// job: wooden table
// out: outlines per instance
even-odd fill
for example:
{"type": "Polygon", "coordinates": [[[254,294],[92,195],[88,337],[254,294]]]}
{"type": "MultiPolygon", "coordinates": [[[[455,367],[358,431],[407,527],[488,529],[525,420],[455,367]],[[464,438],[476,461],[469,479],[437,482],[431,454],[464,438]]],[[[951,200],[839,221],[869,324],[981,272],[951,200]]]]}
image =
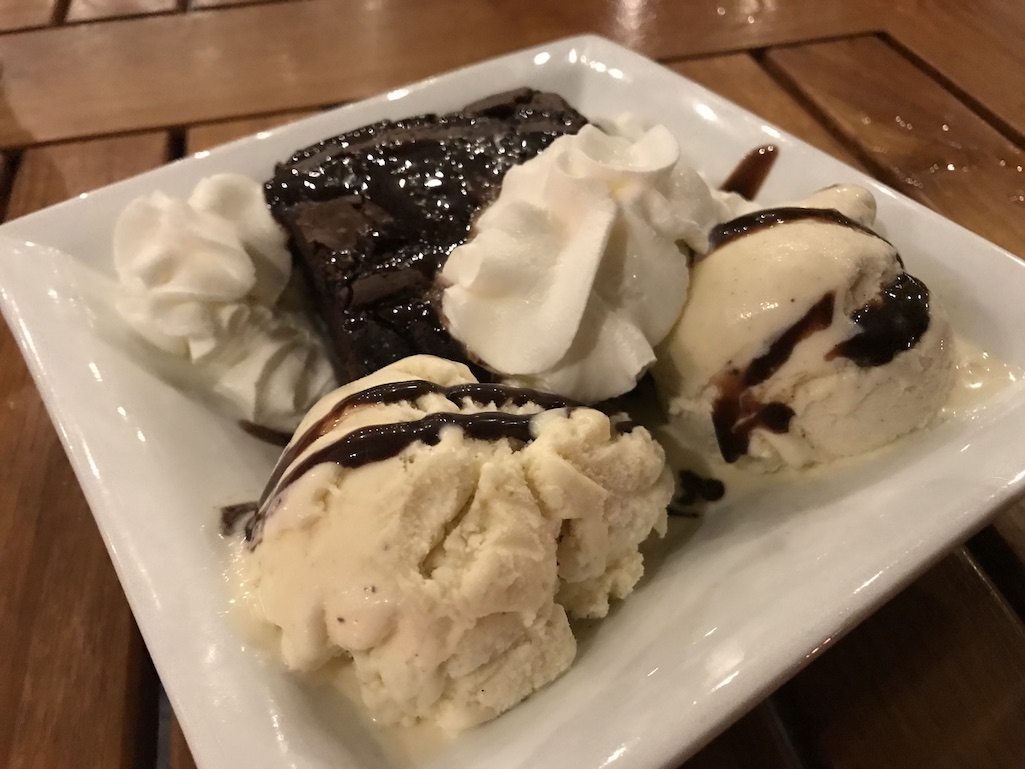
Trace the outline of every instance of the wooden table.
{"type": "MultiPolygon", "coordinates": [[[[586,32],[602,34],[667,64],[1021,256],[1025,251],[1025,5],[1009,0],[605,0],[563,0],[543,5],[507,0],[301,0],[259,3],[231,0],[4,0],[0,5],[0,202],[9,219],[238,136],[477,60],[555,38],[586,32]]],[[[815,654],[809,665],[687,763],[687,768],[942,767],[1004,768],[1025,767],[1025,505],[1018,504],[944,558],[846,638],[815,654]]],[[[158,682],[82,494],[8,330],[0,341],[0,768],[153,767],[157,759],[158,682]]],[[[172,726],[169,762],[177,769],[193,766],[184,739],[172,726]]]]}

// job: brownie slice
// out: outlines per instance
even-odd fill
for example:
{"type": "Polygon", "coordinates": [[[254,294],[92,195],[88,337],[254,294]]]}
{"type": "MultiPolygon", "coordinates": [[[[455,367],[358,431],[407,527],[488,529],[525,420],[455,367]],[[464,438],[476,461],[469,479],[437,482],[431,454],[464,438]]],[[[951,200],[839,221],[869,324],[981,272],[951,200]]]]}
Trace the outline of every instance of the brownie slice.
{"type": "Polygon", "coordinates": [[[341,383],[350,381],[416,352],[465,361],[465,350],[445,330],[436,311],[435,278],[451,250],[466,240],[477,212],[496,197],[506,170],[535,156],[560,135],[577,132],[587,121],[559,96],[526,88],[489,97],[453,113],[379,122],[330,138],[295,153],[287,162],[279,164],[264,189],[273,216],[289,231],[293,255],[311,288],[317,310],[334,347],[335,367],[341,383]]]}

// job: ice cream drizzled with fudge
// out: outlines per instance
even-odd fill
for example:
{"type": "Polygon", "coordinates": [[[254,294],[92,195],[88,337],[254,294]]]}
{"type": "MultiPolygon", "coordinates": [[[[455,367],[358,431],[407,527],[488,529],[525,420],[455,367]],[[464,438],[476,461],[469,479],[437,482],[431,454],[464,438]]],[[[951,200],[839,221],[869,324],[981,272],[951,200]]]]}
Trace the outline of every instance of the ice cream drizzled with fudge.
{"type": "Polygon", "coordinates": [[[851,185],[828,188],[792,205],[756,210],[712,229],[710,252],[693,265],[691,292],[678,322],[663,344],[653,373],[673,425],[707,454],[761,469],[822,463],[878,449],[931,420],[950,395],[955,364],[952,332],[947,318],[923,282],[908,274],[894,246],[870,229],[875,217],[875,200],[866,189],[851,185]]]}
{"type": "Polygon", "coordinates": [[[638,545],[653,532],[663,534],[673,482],[661,448],[644,429],[546,393],[478,382],[464,365],[420,355],[393,364],[324,398],[305,418],[269,482],[241,555],[250,578],[246,592],[257,618],[280,629],[281,654],[288,668],[310,670],[339,655],[351,658],[363,699],[376,719],[405,725],[425,718],[453,730],[491,719],[564,672],[577,650],[567,617],[604,617],[612,599],[628,596],[644,570],[638,545]]]}

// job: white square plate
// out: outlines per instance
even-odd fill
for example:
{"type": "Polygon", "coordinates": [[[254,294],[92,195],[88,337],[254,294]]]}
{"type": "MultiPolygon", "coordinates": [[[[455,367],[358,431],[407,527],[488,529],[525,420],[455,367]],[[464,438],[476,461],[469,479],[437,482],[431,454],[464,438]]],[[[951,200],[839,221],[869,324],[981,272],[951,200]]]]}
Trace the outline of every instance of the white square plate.
{"type": "MultiPolygon", "coordinates": [[[[879,221],[908,264],[944,300],[959,333],[1015,366],[1025,366],[1025,266],[1014,257],[679,76],[604,39],[581,36],[489,61],[188,158],[0,227],[0,279],[4,312],[22,348],[80,479],[154,661],[201,768],[366,767],[391,763],[353,708],[334,708],[250,647],[228,611],[227,547],[217,534],[217,506],[256,497],[277,454],[146,370],[108,332],[97,287],[112,275],[111,234],[116,216],[131,199],[156,189],[184,197],[200,177],[226,170],[266,179],[275,161],[316,140],[375,120],[454,109],[480,96],[526,84],[558,92],[592,120],[630,112],[672,128],[693,163],[716,183],[748,149],[771,140],[781,147],[779,162],[759,198],[768,202],[795,199],[830,183],[853,180],[874,189],[879,201],[879,221]]],[[[418,767],[657,767],[680,761],[949,548],[982,525],[1025,478],[1025,457],[1018,448],[1025,429],[1025,390],[1004,389],[970,417],[946,422],[866,461],[723,505],[708,515],[691,538],[678,535],[649,560],[649,573],[636,592],[590,634],[566,676],[497,720],[409,761],[418,767]]]]}

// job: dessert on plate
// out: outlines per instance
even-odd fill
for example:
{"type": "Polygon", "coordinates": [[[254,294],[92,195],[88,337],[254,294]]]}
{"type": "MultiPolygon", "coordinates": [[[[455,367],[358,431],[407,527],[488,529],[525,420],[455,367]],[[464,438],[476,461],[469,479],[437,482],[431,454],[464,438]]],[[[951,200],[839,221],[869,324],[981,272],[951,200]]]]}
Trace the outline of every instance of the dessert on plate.
{"type": "MultiPolygon", "coordinates": [[[[748,200],[775,154],[753,153],[721,191],[712,188],[685,160],[671,131],[627,121],[603,131],[554,94],[522,89],[475,102],[456,112],[375,123],[302,148],[277,167],[257,202],[252,181],[228,176],[205,181],[187,202],[156,196],[133,204],[121,219],[116,250],[128,317],[152,343],[191,360],[216,387],[240,379],[233,372],[264,372],[233,388],[251,420],[298,426],[244,527],[240,547],[246,599],[259,619],[278,630],[280,656],[291,670],[314,670],[334,658],[349,659],[371,715],[387,724],[432,721],[454,730],[493,718],[563,673],[576,653],[570,618],[606,616],[611,600],[629,596],[644,571],[639,546],[652,532],[663,534],[675,483],[662,448],[647,430],[607,405],[652,370],[670,429],[698,453],[755,468],[802,467],[876,449],[930,421],[951,392],[955,361],[950,324],[924,284],[907,273],[895,247],[874,232],[875,200],[859,186],[834,186],[787,206],[764,209],[748,200]],[[312,318],[277,309],[290,268],[285,243],[312,297],[312,318]],[[329,358],[342,388],[330,391],[329,358]],[[325,334],[325,353],[307,323],[325,334]]],[[[685,468],[677,476],[685,504],[722,497],[722,484],[685,468]]]]}
{"type": "Polygon", "coordinates": [[[465,365],[429,356],[415,356],[385,367],[324,397],[305,417],[274,472],[249,525],[241,556],[248,579],[245,594],[256,618],[280,629],[280,654],[290,669],[311,670],[340,655],[351,658],[362,696],[372,715],[385,723],[435,722],[447,729],[460,729],[494,717],[565,671],[577,650],[567,617],[604,617],[611,599],[628,596],[644,570],[638,546],[653,532],[664,535],[673,482],[661,448],[646,430],[545,393],[510,386],[478,383],[465,365]]]}
{"type": "Polygon", "coordinates": [[[490,97],[451,114],[421,116],[359,128],[300,150],[279,166],[267,184],[267,200],[276,219],[288,230],[296,260],[306,276],[321,320],[331,340],[340,382],[349,381],[414,352],[468,362],[479,376],[522,383],[591,404],[628,392],[654,361],[654,348],[674,324],[686,295],[690,256],[706,251],[709,228],[730,216],[729,196],[717,195],[683,159],[677,139],[663,126],[642,129],[633,120],[606,132],[591,124],[556,95],[523,89],[490,97]]]}
{"type": "Polygon", "coordinates": [[[277,166],[266,186],[266,199],[276,220],[288,230],[297,266],[305,274],[318,315],[330,339],[340,383],[354,380],[411,354],[422,353],[466,361],[462,347],[444,330],[433,295],[436,276],[450,250],[464,241],[479,210],[493,200],[507,171],[541,152],[559,136],[580,130],[586,120],[556,95],[524,88],[478,101],[452,113],[378,122],[322,141],[301,150],[277,166]]]}
{"type": "Polygon", "coordinates": [[[661,347],[653,373],[671,425],[684,434],[686,442],[707,454],[761,469],[809,466],[878,449],[930,421],[945,403],[953,387],[955,362],[952,330],[944,312],[923,282],[908,274],[895,247],[870,229],[875,219],[875,202],[869,190],[848,185],[828,188],[792,205],[755,211],[718,226],[711,233],[712,249],[694,264],[690,294],[677,323],[661,347]]]}
{"type": "Polygon", "coordinates": [[[691,258],[707,250],[709,229],[728,216],[727,198],[715,194],[693,168],[682,161],[679,143],[664,125],[641,129],[627,125],[608,133],[589,123],[576,134],[558,138],[537,157],[509,170],[496,200],[478,216],[467,242],[454,248],[441,270],[442,316],[447,328],[471,355],[498,378],[556,392],[587,403],[599,402],[631,391],[655,360],[654,348],[674,324],[686,299],[691,258]]]}

